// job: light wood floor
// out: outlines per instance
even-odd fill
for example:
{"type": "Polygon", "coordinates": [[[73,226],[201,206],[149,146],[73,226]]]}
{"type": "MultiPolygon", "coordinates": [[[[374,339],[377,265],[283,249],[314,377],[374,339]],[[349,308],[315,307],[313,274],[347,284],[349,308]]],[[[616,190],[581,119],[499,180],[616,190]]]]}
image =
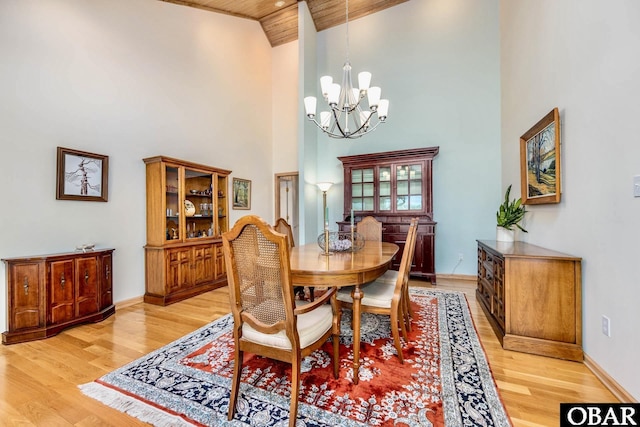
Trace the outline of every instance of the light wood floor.
{"type": "MultiPolygon", "coordinates": [[[[166,307],[162,307],[141,303],[117,310],[115,315],[101,323],[78,326],[49,339],[0,347],[0,426],[140,426],[145,424],[83,395],[76,386],[89,382],[186,334],[228,312],[228,296],[226,287],[166,307]]],[[[471,311],[506,408],[515,426],[559,426],[559,403],[564,402],[617,402],[615,398],[583,364],[503,350],[474,297],[474,283],[466,281],[440,280],[437,288],[463,291],[467,295],[471,311]]],[[[412,281],[412,285],[429,287],[424,282],[412,281]]]]}

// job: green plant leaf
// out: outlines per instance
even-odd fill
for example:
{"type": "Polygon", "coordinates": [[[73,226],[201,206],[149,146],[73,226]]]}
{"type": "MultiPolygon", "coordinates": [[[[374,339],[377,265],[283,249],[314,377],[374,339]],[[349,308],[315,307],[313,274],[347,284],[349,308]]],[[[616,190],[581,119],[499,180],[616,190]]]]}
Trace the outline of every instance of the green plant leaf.
{"type": "Polygon", "coordinates": [[[514,200],[510,200],[511,185],[509,185],[505,193],[504,202],[500,205],[496,215],[497,225],[507,229],[511,229],[515,226],[524,232],[527,232],[519,223],[524,217],[526,211],[521,199],[514,200]]]}

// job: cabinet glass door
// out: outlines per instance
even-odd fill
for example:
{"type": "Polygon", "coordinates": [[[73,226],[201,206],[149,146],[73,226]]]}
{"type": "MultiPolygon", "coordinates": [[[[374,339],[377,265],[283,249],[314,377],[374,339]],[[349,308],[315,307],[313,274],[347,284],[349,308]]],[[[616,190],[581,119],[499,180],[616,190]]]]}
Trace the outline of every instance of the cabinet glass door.
{"type": "Polygon", "coordinates": [[[389,211],[392,209],[391,198],[391,168],[387,166],[385,167],[379,167],[379,211],[389,211]]]}
{"type": "Polygon", "coordinates": [[[189,169],[185,169],[184,192],[185,197],[184,204],[186,231],[186,239],[195,239],[209,236],[213,236],[215,227],[214,212],[214,206],[212,194],[213,192],[213,178],[212,174],[189,169]]]}
{"type": "Polygon", "coordinates": [[[352,208],[356,211],[374,211],[375,192],[374,173],[374,168],[369,168],[367,169],[356,169],[352,170],[352,208]]]}
{"type": "Polygon", "coordinates": [[[216,235],[219,236],[228,230],[227,205],[227,180],[226,176],[217,176],[217,218],[218,222],[217,229],[214,229],[216,235]]]}
{"type": "Polygon", "coordinates": [[[179,214],[180,214],[179,193],[179,173],[178,168],[166,166],[165,171],[165,181],[166,185],[165,192],[166,220],[166,240],[180,239],[179,214]]]}
{"type": "Polygon", "coordinates": [[[422,210],[422,172],[421,165],[417,164],[411,165],[398,165],[396,168],[396,183],[397,187],[396,202],[396,211],[422,210]]]}

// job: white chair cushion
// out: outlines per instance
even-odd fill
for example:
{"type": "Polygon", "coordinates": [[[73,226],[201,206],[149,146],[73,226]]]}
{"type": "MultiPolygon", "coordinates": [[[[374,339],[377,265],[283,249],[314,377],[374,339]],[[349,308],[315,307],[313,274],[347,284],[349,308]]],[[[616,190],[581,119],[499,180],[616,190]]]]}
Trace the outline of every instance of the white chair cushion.
{"type": "MultiPolygon", "coordinates": [[[[392,285],[377,280],[360,287],[365,296],[361,299],[361,304],[364,305],[385,308],[390,308],[395,288],[395,283],[392,285]]],[[[352,287],[346,287],[339,290],[337,294],[337,299],[344,302],[353,303],[351,295],[352,287]]]]}
{"type": "MultiPolygon", "coordinates": [[[[301,348],[307,347],[316,341],[332,327],[333,314],[331,305],[325,304],[307,313],[301,314],[297,316],[297,327],[301,348]]],[[[285,349],[292,349],[290,341],[283,330],[275,334],[265,334],[257,331],[245,322],[242,327],[243,335],[244,339],[267,346],[285,349]]],[[[301,301],[296,301],[296,305],[303,305],[307,302],[301,301]]]]}
{"type": "Polygon", "coordinates": [[[395,286],[398,276],[398,271],[394,270],[387,270],[384,274],[377,279],[375,280],[378,282],[387,283],[393,286],[395,286]]]}

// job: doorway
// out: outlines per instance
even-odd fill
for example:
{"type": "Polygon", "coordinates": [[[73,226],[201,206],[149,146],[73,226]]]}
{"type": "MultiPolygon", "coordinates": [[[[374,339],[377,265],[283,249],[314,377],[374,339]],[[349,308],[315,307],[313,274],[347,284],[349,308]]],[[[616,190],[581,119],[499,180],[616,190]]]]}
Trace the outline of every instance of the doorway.
{"type": "Polygon", "coordinates": [[[287,173],[281,173],[275,174],[275,219],[284,218],[290,225],[293,232],[294,242],[299,242],[299,210],[298,206],[299,200],[299,176],[298,172],[291,172],[287,173]]]}

